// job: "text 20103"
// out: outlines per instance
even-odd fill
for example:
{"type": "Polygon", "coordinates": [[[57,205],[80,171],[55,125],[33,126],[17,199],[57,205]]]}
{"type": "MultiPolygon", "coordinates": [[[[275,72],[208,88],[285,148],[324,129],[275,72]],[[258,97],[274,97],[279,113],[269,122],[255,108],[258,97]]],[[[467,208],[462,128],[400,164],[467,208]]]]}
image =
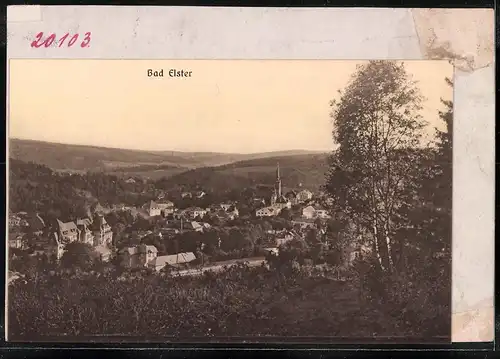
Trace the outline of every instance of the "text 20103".
{"type": "Polygon", "coordinates": [[[68,47],[72,47],[80,38],[80,47],[84,48],[89,47],[91,39],[91,32],[87,32],[83,34],[75,34],[71,36],[68,32],[56,40],[56,34],[54,33],[50,34],[48,37],[44,38],[44,32],[39,32],[36,36],[34,42],[33,40],[30,47],[39,48],[43,46],[46,48],[51,47],[54,43],[58,47],[62,47],[66,45],[68,47]]]}

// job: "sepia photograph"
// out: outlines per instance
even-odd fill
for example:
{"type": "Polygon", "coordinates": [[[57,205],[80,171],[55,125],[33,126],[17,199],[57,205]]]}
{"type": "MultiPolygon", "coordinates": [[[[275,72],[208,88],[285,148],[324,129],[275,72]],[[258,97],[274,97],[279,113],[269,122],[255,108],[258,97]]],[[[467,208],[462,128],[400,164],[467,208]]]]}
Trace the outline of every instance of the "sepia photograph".
{"type": "Polygon", "coordinates": [[[443,60],[388,61],[324,60],[127,60],[11,59],[9,63],[8,120],[6,328],[8,342],[37,342],[280,343],[451,343],[451,296],[453,65],[443,60]]]}

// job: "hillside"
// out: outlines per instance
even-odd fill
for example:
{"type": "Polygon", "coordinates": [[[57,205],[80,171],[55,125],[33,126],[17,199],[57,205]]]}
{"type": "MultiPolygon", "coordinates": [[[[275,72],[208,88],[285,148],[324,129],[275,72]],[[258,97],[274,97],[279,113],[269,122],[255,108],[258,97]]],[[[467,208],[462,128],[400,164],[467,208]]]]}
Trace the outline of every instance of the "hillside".
{"type": "Polygon", "coordinates": [[[26,162],[33,162],[47,166],[54,170],[79,172],[84,171],[103,171],[125,176],[140,176],[154,178],[168,177],[195,168],[219,166],[241,161],[280,156],[292,156],[311,153],[310,152],[299,150],[250,154],[231,154],[211,152],[148,151],[122,149],[90,146],[54,143],[30,140],[10,139],[9,144],[9,157],[26,162]]]}
{"type": "Polygon", "coordinates": [[[302,154],[300,155],[289,155],[263,158],[241,161],[221,166],[195,169],[181,173],[163,181],[162,184],[165,188],[174,187],[181,184],[187,187],[197,187],[207,189],[221,190],[242,188],[259,185],[273,185],[276,178],[276,167],[279,162],[283,186],[287,188],[297,188],[301,187],[317,190],[324,182],[325,175],[327,170],[327,154],[302,154]]]}
{"type": "Polygon", "coordinates": [[[186,167],[192,166],[193,162],[185,159],[184,157],[174,154],[168,155],[147,151],[120,149],[78,145],[72,145],[29,140],[11,139],[9,143],[9,157],[27,162],[33,162],[45,165],[56,170],[113,170],[117,168],[127,168],[140,165],[156,165],[169,166],[173,168],[186,167]]]}

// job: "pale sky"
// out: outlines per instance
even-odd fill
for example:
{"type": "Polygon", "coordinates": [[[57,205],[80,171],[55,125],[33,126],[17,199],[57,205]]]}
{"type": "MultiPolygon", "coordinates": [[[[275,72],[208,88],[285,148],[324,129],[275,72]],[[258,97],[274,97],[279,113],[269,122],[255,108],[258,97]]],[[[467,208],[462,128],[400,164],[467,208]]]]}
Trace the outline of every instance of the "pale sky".
{"type": "MultiPolygon", "coordinates": [[[[19,60],[10,60],[9,137],[64,143],[146,150],[167,150],[245,153],[288,150],[295,149],[329,151],[334,147],[329,103],[346,84],[360,62],[328,60],[60,60],[19,60]],[[169,69],[192,70],[191,78],[173,78],[168,76],[169,69]],[[164,78],[148,78],[147,69],[164,69],[164,78]]],[[[452,89],[445,84],[445,77],[453,78],[453,67],[446,61],[405,61],[406,69],[418,83],[423,95],[427,98],[422,114],[429,123],[429,133],[437,126],[442,127],[437,111],[443,108],[439,98],[452,99],[452,89]]]]}

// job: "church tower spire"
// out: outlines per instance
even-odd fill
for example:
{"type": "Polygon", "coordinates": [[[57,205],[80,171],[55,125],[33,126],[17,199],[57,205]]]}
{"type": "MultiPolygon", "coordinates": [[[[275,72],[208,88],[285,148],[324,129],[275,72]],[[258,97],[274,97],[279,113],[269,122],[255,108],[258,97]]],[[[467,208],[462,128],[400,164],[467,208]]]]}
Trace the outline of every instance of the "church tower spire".
{"type": "Polygon", "coordinates": [[[280,198],[282,195],[282,190],[280,174],[280,169],[279,162],[277,163],[276,178],[276,190],[278,198],[280,198]]]}

